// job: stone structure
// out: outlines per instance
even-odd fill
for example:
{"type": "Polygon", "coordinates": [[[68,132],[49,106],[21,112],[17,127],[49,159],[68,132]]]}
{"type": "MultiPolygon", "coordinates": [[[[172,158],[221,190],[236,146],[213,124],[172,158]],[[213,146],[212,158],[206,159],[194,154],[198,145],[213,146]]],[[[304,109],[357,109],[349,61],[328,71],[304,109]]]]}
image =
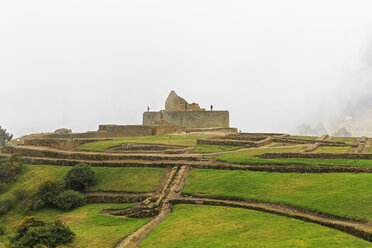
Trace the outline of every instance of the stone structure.
{"type": "Polygon", "coordinates": [[[177,111],[195,111],[206,110],[204,109],[200,109],[199,105],[196,103],[189,104],[186,100],[176,94],[176,92],[172,90],[166,100],[165,105],[165,110],[166,112],[177,111]]]}
{"type": "MultiPolygon", "coordinates": [[[[182,131],[206,131],[206,128],[211,129],[218,130],[222,132],[229,132],[236,133],[237,129],[229,127],[229,111],[207,111],[199,107],[198,103],[193,103],[189,104],[186,100],[178,96],[175,91],[171,91],[165,103],[165,110],[157,112],[145,112],[143,115],[143,125],[100,125],[98,131],[90,131],[82,133],[72,133],[71,130],[64,128],[56,130],[55,133],[47,134],[44,135],[40,138],[47,139],[99,139],[115,137],[164,135],[182,131]]],[[[62,144],[61,145],[66,145],[70,146],[70,143],[62,144]]],[[[43,144],[47,143],[45,140],[43,144]]]]}
{"type": "Polygon", "coordinates": [[[143,117],[143,125],[147,126],[156,125],[159,123],[166,123],[170,125],[174,125],[185,128],[229,128],[229,111],[205,111],[205,109],[201,109],[198,104],[194,103],[190,104],[185,100],[177,95],[174,91],[171,91],[166,101],[165,106],[165,110],[158,112],[144,112],[143,117]]]}

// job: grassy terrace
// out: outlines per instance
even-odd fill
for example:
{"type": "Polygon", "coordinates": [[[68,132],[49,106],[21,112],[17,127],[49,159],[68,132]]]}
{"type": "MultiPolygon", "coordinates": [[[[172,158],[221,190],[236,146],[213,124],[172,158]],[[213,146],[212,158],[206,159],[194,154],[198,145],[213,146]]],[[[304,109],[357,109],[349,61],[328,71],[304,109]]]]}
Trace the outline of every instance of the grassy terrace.
{"type": "Polygon", "coordinates": [[[333,173],[317,174],[287,173],[275,173],[243,171],[200,170],[191,170],[187,180],[183,193],[204,197],[222,198],[227,197],[246,199],[252,199],[262,201],[277,202],[338,216],[352,218],[367,220],[372,221],[372,174],[333,173]]]}
{"type": "Polygon", "coordinates": [[[326,248],[353,247],[371,247],[370,243],[339,231],[328,228],[318,225],[284,217],[250,210],[223,207],[209,206],[185,205],[175,205],[174,212],[170,215],[151,232],[149,236],[138,246],[142,248],[153,247],[231,247],[318,247],[326,248]]]}
{"type": "MultiPolygon", "coordinates": [[[[95,186],[88,189],[88,190],[93,191],[101,190],[106,191],[118,191],[141,192],[146,192],[155,190],[165,174],[165,170],[153,168],[93,168],[96,172],[98,179],[98,184],[95,186]]],[[[25,172],[20,175],[18,180],[10,186],[8,190],[4,194],[0,194],[0,198],[11,195],[14,190],[20,188],[32,189],[37,187],[42,182],[47,179],[62,179],[67,172],[71,167],[46,166],[44,165],[40,166],[36,165],[25,165],[25,172]]]]}
{"type": "MultiPolygon", "coordinates": [[[[76,235],[76,239],[71,245],[76,248],[93,247],[111,248],[123,238],[136,230],[149,221],[148,219],[132,219],[99,215],[99,212],[103,209],[122,209],[131,206],[135,204],[89,204],[68,212],[64,212],[56,209],[43,209],[31,214],[34,215],[39,216],[47,220],[55,218],[59,218],[66,224],[67,224],[76,235]]],[[[8,246],[8,237],[14,234],[12,227],[25,217],[24,216],[13,211],[11,216],[9,214],[7,218],[0,218],[0,222],[5,224],[6,230],[6,234],[0,236],[0,248],[4,248],[8,246]]]]}
{"type": "Polygon", "coordinates": [[[192,151],[194,153],[211,153],[218,152],[231,151],[239,149],[241,149],[244,147],[233,146],[229,146],[211,145],[205,145],[197,144],[192,151]]]}
{"type": "Polygon", "coordinates": [[[130,137],[121,137],[115,138],[109,141],[100,141],[91,143],[87,143],[77,148],[77,150],[84,151],[92,151],[103,152],[112,147],[118,146],[124,143],[137,143],[160,144],[170,145],[187,146],[193,146],[196,144],[196,140],[204,138],[211,137],[210,135],[167,135],[165,136],[152,136],[130,137]]]}
{"type": "Polygon", "coordinates": [[[329,140],[331,141],[344,142],[348,144],[352,144],[358,139],[355,137],[331,137],[329,140]]]}
{"type": "Polygon", "coordinates": [[[344,147],[338,147],[326,146],[322,146],[315,150],[316,153],[347,153],[351,147],[350,146],[344,147]]]}
{"type": "Polygon", "coordinates": [[[312,166],[347,166],[368,167],[372,167],[372,160],[350,159],[317,159],[295,158],[271,159],[263,159],[258,157],[259,155],[264,153],[281,152],[297,152],[305,148],[301,146],[302,147],[282,148],[267,148],[251,150],[239,151],[226,154],[223,154],[216,156],[216,160],[240,164],[276,164],[283,165],[290,164],[312,166]]]}
{"type": "Polygon", "coordinates": [[[290,138],[300,139],[313,140],[317,139],[319,137],[313,136],[290,136],[290,138]]]}

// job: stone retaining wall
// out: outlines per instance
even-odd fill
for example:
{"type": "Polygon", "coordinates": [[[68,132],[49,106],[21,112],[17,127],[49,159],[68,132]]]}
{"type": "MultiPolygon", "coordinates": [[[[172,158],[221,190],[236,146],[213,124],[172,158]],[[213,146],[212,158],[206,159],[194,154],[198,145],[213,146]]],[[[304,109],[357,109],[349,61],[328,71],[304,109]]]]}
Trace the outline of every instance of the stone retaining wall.
{"type": "Polygon", "coordinates": [[[319,159],[363,159],[368,160],[372,159],[372,154],[368,154],[348,153],[265,153],[261,155],[260,154],[260,158],[274,159],[279,158],[300,158],[319,159]]]}
{"type": "Polygon", "coordinates": [[[197,142],[197,144],[211,145],[230,146],[250,147],[260,147],[266,145],[271,144],[273,140],[271,137],[268,137],[259,141],[236,140],[221,139],[217,138],[202,139],[198,139],[197,142]]]}
{"type": "Polygon", "coordinates": [[[274,137],[272,138],[274,142],[283,143],[302,144],[313,144],[317,143],[322,146],[335,146],[339,147],[352,146],[356,146],[352,144],[346,144],[345,142],[341,142],[322,140],[317,140],[299,139],[287,137],[274,137]]]}
{"type": "Polygon", "coordinates": [[[196,161],[200,160],[200,157],[196,156],[164,155],[154,155],[150,154],[146,155],[136,154],[126,154],[104,153],[76,152],[58,151],[35,149],[31,149],[20,146],[13,147],[3,147],[1,152],[8,154],[19,154],[23,156],[30,157],[46,157],[60,159],[89,160],[103,161],[106,160],[147,160],[151,161],[162,160],[183,160],[196,161]]]}
{"type": "Polygon", "coordinates": [[[67,139],[47,138],[43,138],[41,139],[28,139],[24,140],[24,145],[35,146],[41,146],[48,147],[65,150],[73,150],[77,147],[86,143],[88,143],[100,141],[110,140],[112,139],[67,139]]]}
{"type": "Polygon", "coordinates": [[[162,112],[143,112],[143,125],[153,125],[158,121],[164,121],[175,125],[180,127],[191,128],[213,128],[218,127],[229,128],[229,111],[164,111],[162,112]]]}
{"type": "Polygon", "coordinates": [[[351,234],[366,240],[372,242],[372,233],[370,233],[352,225],[353,224],[346,224],[347,222],[345,220],[345,225],[340,224],[336,221],[332,220],[336,217],[322,218],[314,218],[311,216],[304,214],[298,214],[297,211],[281,211],[278,209],[262,206],[262,207],[257,204],[252,204],[241,202],[234,202],[227,200],[201,199],[195,198],[197,199],[182,198],[184,199],[174,199],[169,202],[172,204],[189,204],[204,205],[221,206],[239,208],[255,210],[288,217],[301,220],[308,222],[314,223],[329,227],[351,234]]]}
{"type": "Polygon", "coordinates": [[[128,194],[121,194],[119,193],[115,194],[109,193],[105,194],[99,193],[84,193],[87,198],[88,203],[133,203],[140,202],[144,200],[152,194],[134,194],[136,193],[128,194]]]}

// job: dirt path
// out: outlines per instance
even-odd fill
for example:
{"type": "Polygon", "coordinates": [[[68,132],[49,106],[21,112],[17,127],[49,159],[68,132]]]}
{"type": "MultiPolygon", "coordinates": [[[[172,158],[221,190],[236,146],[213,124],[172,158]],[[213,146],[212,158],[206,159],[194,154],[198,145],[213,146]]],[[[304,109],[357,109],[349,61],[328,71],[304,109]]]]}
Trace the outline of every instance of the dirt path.
{"type": "Polygon", "coordinates": [[[116,245],[115,248],[132,248],[136,247],[150,234],[152,230],[166,218],[172,211],[172,207],[170,201],[176,196],[181,197],[180,193],[182,190],[188,173],[188,169],[185,165],[180,168],[177,168],[177,173],[170,173],[170,182],[165,184],[163,190],[162,195],[158,198],[157,202],[161,207],[160,213],[148,223],[130,235],[125,238],[116,245]]]}

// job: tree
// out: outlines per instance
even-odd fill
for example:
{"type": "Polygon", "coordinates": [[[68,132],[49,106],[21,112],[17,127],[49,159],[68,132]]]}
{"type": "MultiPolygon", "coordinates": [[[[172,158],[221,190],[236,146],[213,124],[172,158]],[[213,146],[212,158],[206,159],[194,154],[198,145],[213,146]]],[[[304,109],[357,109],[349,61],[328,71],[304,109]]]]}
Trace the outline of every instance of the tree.
{"type": "Polygon", "coordinates": [[[60,245],[66,244],[71,242],[75,239],[75,234],[66,226],[59,220],[48,222],[38,217],[34,216],[27,216],[15,227],[16,229],[17,235],[11,239],[10,247],[15,248],[42,247],[54,248],[60,245]]]}
{"type": "Polygon", "coordinates": [[[68,171],[65,177],[66,186],[69,188],[73,190],[82,191],[86,189],[88,187],[96,184],[97,183],[97,179],[95,173],[95,172],[91,167],[86,164],[82,163],[80,163],[68,171]]]}
{"type": "Polygon", "coordinates": [[[5,145],[6,142],[10,141],[13,137],[13,135],[8,133],[6,129],[3,129],[0,125],[0,147],[5,145]]]}

